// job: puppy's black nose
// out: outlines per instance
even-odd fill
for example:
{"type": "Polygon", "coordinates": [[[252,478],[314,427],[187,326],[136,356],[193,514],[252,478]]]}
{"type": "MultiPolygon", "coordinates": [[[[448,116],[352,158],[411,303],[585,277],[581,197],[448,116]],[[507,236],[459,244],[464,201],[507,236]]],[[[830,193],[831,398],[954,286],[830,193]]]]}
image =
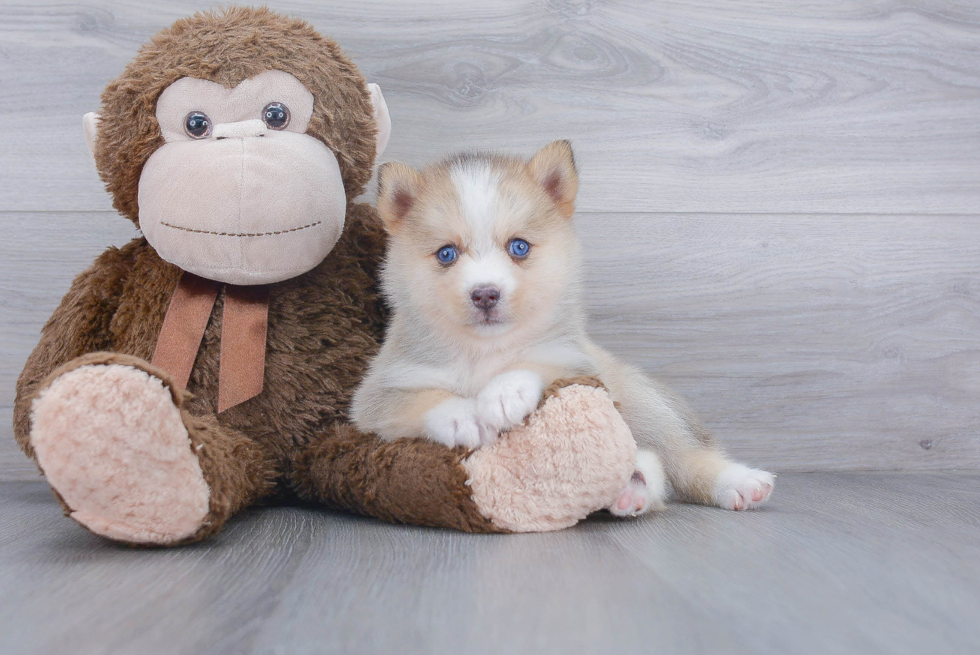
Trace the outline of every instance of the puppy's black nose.
{"type": "Polygon", "coordinates": [[[500,296],[500,292],[498,288],[491,286],[475,287],[471,292],[471,300],[475,306],[485,311],[490,309],[496,305],[500,296]]]}

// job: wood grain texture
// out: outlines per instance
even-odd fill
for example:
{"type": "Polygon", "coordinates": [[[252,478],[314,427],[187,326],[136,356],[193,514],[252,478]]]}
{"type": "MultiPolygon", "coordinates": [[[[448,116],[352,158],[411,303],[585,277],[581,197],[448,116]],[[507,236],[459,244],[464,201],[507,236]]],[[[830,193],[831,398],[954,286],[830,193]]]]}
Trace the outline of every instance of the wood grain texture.
{"type": "MultiPolygon", "coordinates": [[[[684,395],[734,456],[777,471],[860,469],[920,469],[980,468],[980,217],[604,214],[584,213],[576,216],[585,254],[586,303],[593,337],[616,353],[662,379],[684,395]]],[[[34,478],[36,471],[14,446],[9,419],[17,377],[44,324],[75,275],[109,244],[122,244],[134,234],[129,222],[111,213],[0,213],[0,233],[20,235],[0,246],[0,479],[34,478]]]]}
{"type": "Polygon", "coordinates": [[[664,513],[627,522],[599,516],[565,532],[536,535],[475,535],[384,524],[373,520],[303,508],[255,509],[238,518],[214,541],[175,550],[137,550],[116,546],[89,534],[64,517],[43,482],[0,483],[0,651],[15,653],[351,653],[640,653],[875,654],[970,653],[980,650],[980,595],[980,478],[977,474],[828,473],[781,476],[772,502],[761,510],[741,513],[672,504],[664,513]]]}
{"type": "Polygon", "coordinates": [[[122,245],[138,234],[133,225],[113,212],[81,213],[16,213],[0,212],[0,279],[0,479],[33,479],[38,475],[35,465],[23,455],[13,438],[12,417],[17,379],[30,353],[38,342],[41,329],[68,290],[74,277],[89,266],[107,247],[122,245]]]}
{"type": "Polygon", "coordinates": [[[600,343],[666,381],[685,396],[734,455],[781,470],[980,468],[980,217],[868,216],[633,215],[585,214],[579,219],[587,260],[586,287],[592,332],[600,343]]]}
{"type": "MultiPolygon", "coordinates": [[[[584,178],[580,207],[588,211],[973,213],[980,202],[980,5],[946,0],[828,0],[786,3],[772,0],[733,3],[717,0],[520,1],[395,3],[388,0],[274,2],[277,9],[300,15],[343,44],[369,78],[383,85],[395,126],[387,158],[419,163],[461,148],[493,148],[528,153],[555,137],[573,139],[584,178]]],[[[0,3],[0,122],[1,210],[108,210],[83,142],[80,116],[98,107],[98,94],[154,32],[201,7],[197,2],[101,0],[63,3],[0,3]]]]}

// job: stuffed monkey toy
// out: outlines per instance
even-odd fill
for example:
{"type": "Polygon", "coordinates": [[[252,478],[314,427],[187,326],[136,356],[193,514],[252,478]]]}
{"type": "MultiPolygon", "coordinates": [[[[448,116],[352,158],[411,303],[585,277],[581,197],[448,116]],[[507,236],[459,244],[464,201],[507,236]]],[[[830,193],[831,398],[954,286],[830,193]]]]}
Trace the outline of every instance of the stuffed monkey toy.
{"type": "Polygon", "coordinates": [[[492,446],[471,453],[418,439],[383,443],[373,435],[358,433],[347,420],[351,395],[384,333],[385,313],[376,284],[385,238],[373,208],[353,202],[370,178],[376,157],[387,143],[390,121],[379,88],[366,82],[337,46],[304,23],[264,9],[236,8],[182,19],[153,38],[103,94],[101,112],[83,120],[98,170],[118,212],[141,228],[142,237],[107,251],[79,275],[47,324],[18,381],[14,425],[19,446],[39,465],[68,516],[94,533],[129,544],[178,545],[214,536],[232,515],[251,504],[297,499],[393,521],[479,532],[535,531],[563,528],[613,501],[632,475],[636,444],[601,385],[591,380],[565,381],[549,390],[538,411],[492,446]]]}

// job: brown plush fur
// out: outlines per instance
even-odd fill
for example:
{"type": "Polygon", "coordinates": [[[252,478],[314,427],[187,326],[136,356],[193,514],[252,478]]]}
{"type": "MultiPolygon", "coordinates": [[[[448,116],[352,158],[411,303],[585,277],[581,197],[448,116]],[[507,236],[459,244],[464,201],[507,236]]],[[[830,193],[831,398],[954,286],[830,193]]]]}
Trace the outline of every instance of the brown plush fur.
{"type": "Polygon", "coordinates": [[[372,435],[366,439],[352,425],[336,424],[331,438],[318,441],[301,454],[297,462],[297,479],[307,481],[299,490],[301,497],[320,501],[328,505],[378,517],[389,521],[428,526],[453,528],[470,532],[506,532],[481,515],[466,484],[468,475],[460,463],[469,452],[464,448],[453,449],[422,439],[386,443],[372,435]]]}
{"type": "MultiPolygon", "coordinates": [[[[425,442],[380,443],[373,435],[360,435],[346,424],[353,390],[380,341],[386,316],[375,284],[385,238],[378,218],[369,206],[349,203],[344,234],[324,261],[308,273],[271,286],[264,392],[216,416],[222,307],[220,293],[185,393],[174,388],[166,373],[148,364],[181,270],[162,260],[143,238],[106,251],[77,279],[48,323],[18,382],[14,418],[15,435],[24,452],[35,458],[30,441],[32,399],[59,373],[84,364],[124,363],[156,375],[170,388],[211,491],[210,514],[201,530],[184,542],[212,535],[239,509],[264,498],[292,496],[393,520],[479,531],[495,531],[470,498],[460,452],[425,442]]],[[[316,104],[308,132],[322,139],[337,155],[349,198],[357,195],[370,176],[375,150],[375,128],[364,80],[333,42],[319,36],[307,24],[260,9],[233,9],[221,14],[199,14],[160,33],[105,91],[97,141],[97,164],[117,209],[131,220],[138,220],[137,187],[144,162],[163,141],[154,115],[156,100],[165,87],[182,76],[202,77],[230,86],[271,67],[293,74],[313,92],[316,104]]]]}

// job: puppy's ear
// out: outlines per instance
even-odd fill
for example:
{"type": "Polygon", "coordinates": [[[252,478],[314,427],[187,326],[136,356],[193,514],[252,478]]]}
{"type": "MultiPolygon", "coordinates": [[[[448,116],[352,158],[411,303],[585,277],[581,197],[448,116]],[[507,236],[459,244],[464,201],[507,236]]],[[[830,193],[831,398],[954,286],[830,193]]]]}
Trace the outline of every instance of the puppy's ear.
{"type": "Polygon", "coordinates": [[[557,205],[559,212],[567,218],[571,217],[574,212],[574,203],[578,188],[578,178],[570,142],[566,140],[558,140],[549,144],[536,153],[528,163],[528,167],[533,177],[557,205]]]}
{"type": "Polygon", "coordinates": [[[390,162],[380,166],[378,170],[378,194],[377,203],[378,211],[383,221],[386,231],[391,232],[397,229],[400,224],[418,200],[422,184],[422,179],[419,173],[407,165],[396,162],[390,162]]]}

